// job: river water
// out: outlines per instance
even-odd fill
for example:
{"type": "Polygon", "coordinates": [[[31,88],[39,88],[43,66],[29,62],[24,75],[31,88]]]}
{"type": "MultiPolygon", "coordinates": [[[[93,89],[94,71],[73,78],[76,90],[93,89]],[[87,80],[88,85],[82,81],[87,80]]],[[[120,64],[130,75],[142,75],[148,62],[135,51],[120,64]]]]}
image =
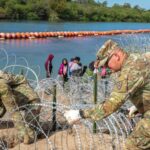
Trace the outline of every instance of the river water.
{"type": "MultiPolygon", "coordinates": [[[[0,64],[1,70],[6,64],[6,55],[3,51],[7,52],[8,56],[7,55],[9,61],[7,65],[14,64],[18,64],[27,65],[28,61],[28,67],[32,68],[37,72],[39,72],[39,78],[45,78],[45,74],[44,63],[49,53],[54,54],[53,67],[54,65],[53,77],[57,76],[58,69],[61,62],[62,58],[67,58],[68,60],[75,56],[80,56],[83,65],[88,65],[90,61],[94,60],[97,51],[104,42],[108,39],[113,39],[118,42],[123,46],[129,45],[129,49],[134,45],[135,48],[139,42],[144,46],[148,48],[147,42],[148,44],[150,38],[150,34],[139,34],[135,35],[125,35],[107,36],[85,37],[63,38],[51,38],[28,40],[30,39],[18,40],[1,40],[0,43],[1,52],[0,55],[0,64]],[[27,62],[24,59],[25,58],[27,62]]],[[[102,31],[106,30],[139,29],[150,29],[150,23],[104,23],[100,22],[96,23],[59,23],[37,22],[0,22],[0,32],[21,32],[56,31],[102,31]]]]}

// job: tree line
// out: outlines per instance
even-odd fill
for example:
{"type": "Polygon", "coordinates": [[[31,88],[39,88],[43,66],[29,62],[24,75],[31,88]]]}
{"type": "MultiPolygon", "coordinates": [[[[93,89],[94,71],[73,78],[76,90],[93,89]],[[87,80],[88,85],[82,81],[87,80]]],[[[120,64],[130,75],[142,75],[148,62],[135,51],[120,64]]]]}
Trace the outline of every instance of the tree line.
{"type": "Polygon", "coordinates": [[[94,0],[0,0],[0,19],[3,20],[5,19],[10,20],[38,20],[59,21],[88,21],[115,22],[150,22],[150,10],[146,10],[142,8],[141,8],[137,5],[133,7],[128,3],[124,3],[123,5],[115,4],[111,7],[107,7],[107,0],[102,3],[95,2],[94,0]]]}

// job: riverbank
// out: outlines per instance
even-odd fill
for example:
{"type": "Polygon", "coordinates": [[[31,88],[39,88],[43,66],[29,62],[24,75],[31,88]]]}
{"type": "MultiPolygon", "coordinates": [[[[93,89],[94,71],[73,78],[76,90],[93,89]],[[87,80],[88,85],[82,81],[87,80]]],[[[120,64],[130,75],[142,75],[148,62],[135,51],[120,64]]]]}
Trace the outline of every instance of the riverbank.
{"type": "Polygon", "coordinates": [[[46,20],[51,22],[58,21],[83,21],[90,22],[88,21],[115,22],[150,22],[150,11],[144,9],[137,5],[132,7],[129,3],[124,3],[123,5],[115,4],[111,7],[108,7],[106,1],[102,3],[98,3],[93,0],[80,2],[61,0],[54,1],[54,0],[47,1],[37,0],[28,1],[8,0],[7,1],[3,0],[0,3],[0,19],[19,20],[46,20]]]}

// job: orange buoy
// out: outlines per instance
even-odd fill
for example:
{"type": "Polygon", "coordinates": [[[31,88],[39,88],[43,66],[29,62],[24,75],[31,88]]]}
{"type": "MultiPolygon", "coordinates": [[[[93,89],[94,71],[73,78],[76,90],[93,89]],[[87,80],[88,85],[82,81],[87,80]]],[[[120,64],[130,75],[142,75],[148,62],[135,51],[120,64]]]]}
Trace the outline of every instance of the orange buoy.
{"type": "Polygon", "coordinates": [[[21,39],[21,35],[18,31],[17,33],[14,34],[16,34],[16,38],[19,39],[21,39]]]}
{"type": "Polygon", "coordinates": [[[60,36],[64,36],[63,32],[59,32],[60,34],[60,36]]]}
{"type": "Polygon", "coordinates": [[[54,33],[52,31],[51,33],[51,37],[54,37],[54,33]]]}
{"type": "Polygon", "coordinates": [[[46,37],[49,37],[49,32],[44,33],[46,34],[46,37]]]}
{"type": "Polygon", "coordinates": [[[1,39],[5,39],[5,33],[0,33],[0,37],[1,39]]]}
{"type": "Polygon", "coordinates": [[[49,37],[52,37],[52,32],[50,32],[48,33],[49,37]]]}
{"type": "Polygon", "coordinates": [[[41,32],[42,39],[43,38],[45,38],[45,32],[41,32]]]}
{"type": "Polygon", "coordinates": [[[66,37],[67,37],[67,32],[63,32],[63,36],[66,37]]]}
{"type": "Polygon", "coordinates": [[[50,37],[50,32],[47,32],[47,37],[50,37]]]}
{"type": "Polygon", "coordinates": [[[42,33],[44,38],[48,37],[47,36],[46,32],[44,32],[42,33]]]}
{"type": "Polygon", "coordinates": [[[59,36],[59,38],[64,37],[64,33],[63,32],[59,32],[58,38],[59,36]]]}
{"type": "Polygon", "coordinates": [[[11,33],[12,40],[13,39],[17,38],[16,37],[16,34],[15,33],[11,33]]]}
{"type": "Polygon", "coordinates": [[[37,39],[38,38],[42,38],[43,36],[42,32],[39,32],[38,35],[37,39]]]}
{"type": "Polygon", "coordinates": [[[24,34],[26,38],[29,38],[30,36],[29,32],[25,32],[24,34]]]}
{"type": "Polygon", "coordinates": [[[26,34],[23,32],[20,33],[22,39],[25,39],[26,38],[26,34]]]}
{"type": "Polygon", "coordinates": [[[72,32],[71,31],[71,36],[74,37],[74,33],[72,32]]]}
{"type": "Polygon", "coordinates": [[[71,37],[72,37],[72,33],[70,32],[68,32],[68,36],[71,37]]]}
{"type": "Polygon", "coordinates": [[[35,38],[38,38],[39,34],[38,32],[34,32],[34,34],[33,34],[35,38]]]}
{"type": "Polygon", "coordinates": [[[105,34],[110,35],[114,35],[116,33],[113,31],[109,31],[105,34]]]}
{"type": "Polygon", "coordinates": [[[11,33],[5,33],[5,38],[7,39],[11,39],[12,38],[11,33]]]}

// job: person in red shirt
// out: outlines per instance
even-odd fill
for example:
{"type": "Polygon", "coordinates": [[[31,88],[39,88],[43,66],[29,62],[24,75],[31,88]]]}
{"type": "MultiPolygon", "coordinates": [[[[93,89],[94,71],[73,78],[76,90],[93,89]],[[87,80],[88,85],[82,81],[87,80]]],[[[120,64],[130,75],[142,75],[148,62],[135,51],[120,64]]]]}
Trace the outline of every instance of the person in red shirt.
{"type": "Polygon", "coordinates": [[[49,54],[49,55],[45,62],[46,78],[47,77],[48,79],[51,75],[53,67],[52,62],[52,61],[54,57],[54,55],[53,54],[49,54]]]}

